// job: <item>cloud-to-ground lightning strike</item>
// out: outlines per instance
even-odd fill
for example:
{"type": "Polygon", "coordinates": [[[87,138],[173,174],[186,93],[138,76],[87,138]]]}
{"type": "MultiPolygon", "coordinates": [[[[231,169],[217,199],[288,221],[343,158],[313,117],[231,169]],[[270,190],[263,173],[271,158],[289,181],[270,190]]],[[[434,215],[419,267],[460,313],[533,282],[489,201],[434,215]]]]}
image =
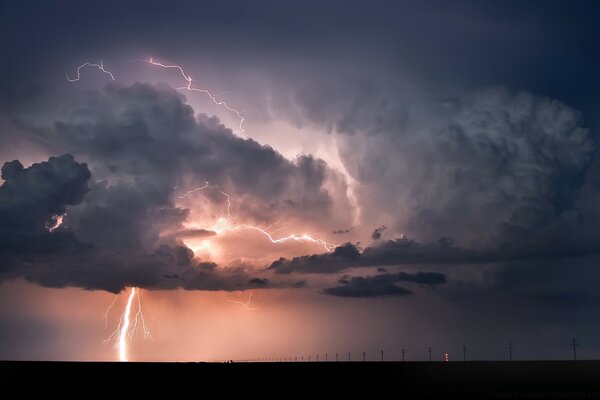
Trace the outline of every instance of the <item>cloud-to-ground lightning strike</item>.
{"type": "MultiPolygon", "coordinates": [[[[141,329],[144,338],[150,338],[152,337],[143,314],[142,303],[139,288],[132,287],[128,296],[125,308],[120,318],[118,326],[113,332],[104,342],[109,343],[116,337],[115,346],[118,350],[119,360],[123,362],[129,361],[128,352],[129,347],[128,343],[138,328],[141,329]],[[137,305],[137,312],[132,316],[132,310],[137,305]]],[[[105,321],[107,320],[109,312],[115,303],[117,295],[105,313],[105,321]]]]}
{"type": "Polygon", "coordinates": [[[113,81],[116,80],[116,79],[112,72],[109,71],[105,69],[102,61],[101,60],[99,64],[98,64],[87,62],[83,64],[80,65],[77,69],[76,76],[75,78],[71,78],[65,73],[66,77],[69,82],[75,82],[80,81],[81,77],[81,70],[86,67],[93,67],[98,69],[104,73],[110,76],[110,77],[113,81]]]}
{"type": "Polygon", "coordinates": [[[177,69],[180,73],[187,83],[187,85],[182,87],[177,87],[178,90],[185,90],[202,93],[208,96],[213,103],[222,107],[236,115],[239,120],[238,130],[233,132],[240,133],[244,133],[245,131],[243,125],[245,119],[240,111],[228,105],[228,103],[216,98],[228,92],[220,93],[214,96],[209,90],[193,87],[193,80],[190,75],[188,75],[180,65],[171,65],[165,64],[155,61],[153,57],[151,57],[143,61],[155,66],[170,69],[177,69]]]}
{"type": "Polygon", "coordinates": [[[252,292],[250,292],[249,295],[248,300],[245,302],[240,301],[226,298],[225,300],[232,303],[239,304],[243,306],[248,310],[253,311],[257,310],[260,308],[258,306],[254,307],[250,306],[250,304],[252,300],[252,292]]]}
{"type": "Polygon", "coordinates": [[[128,362],[127,351],[128,346],[127,343],[127,338],[129,335],[129,330],[131,309],[134,297],[136,292],[136,288],[132,288],[128,299],[123,317],[123,323],[121,327],[117,344],[118,344],[119,356],[120,361],[128,362]]]}

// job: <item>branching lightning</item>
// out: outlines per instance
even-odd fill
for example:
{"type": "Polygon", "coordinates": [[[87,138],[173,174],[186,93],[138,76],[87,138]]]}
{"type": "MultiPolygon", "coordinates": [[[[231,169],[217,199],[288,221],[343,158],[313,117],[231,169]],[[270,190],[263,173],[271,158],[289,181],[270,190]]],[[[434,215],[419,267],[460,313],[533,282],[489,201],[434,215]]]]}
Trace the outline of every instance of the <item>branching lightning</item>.
{"type": "Polygon", "coordinates": [[[281,244],[289,241],[310,242],[318,245],[324,248],[328,252],[332,252],[338,245],[333,243],[329,243],[322,239],[314,238],[307,234],[300,235],[295,233],[279,238],[274,238],[271,233],[258,226],[244,224],[239,225],[229,226],[221,229],[217,228],[216,232],[245,230],[253,230],[258,232],[267,238],[274,244],[281,244]]]}
{"type": "MultiPolygon", "coordinates": [[[[120,318],[118,326],[104,342],[108,344],[115,340],[114,346],[118,349],[119,361],[126,362],[129,360],[128,353],[129,346],[128,342],[131,340],[138,329],[142,332],[144,338],[153,338],[148,327],[144,316],[140,292],[140,288],[132,287],[128,296],[125,308],[120,318]],[[132,315],[132,309],[137,306],[137,311],[132,315]]],[[[104,319],[107,321],[108,316],[117,299],[116,295],[106,312],[104,319]]]]}
{"type": "Polygon", "coordinates": [[[108,317],[110,312],[116,301],[118,297],[118,295],[115,295],[112,302],[107,309],[104,315],[104,317],[103,319],[105,323],[105,328],[107,327],[108,323],[108,317]]]}
{"type": "Polygon", "coordinates": [[[99,69],[101,71],[106,74],[110,76],[110,77],[113,81],[116,80],[116,79],[112,72],[109,71],[105,69],[102,61],[100,61],[100,64],[98,64],[87,62],[83,64],[80,65],[77,69],[75,78],[71,78],[65,73],[66,78],[70,82],[75,82],[80,81],[81,77],[81,70],[86,67],[91,67],[99,69]]]}
{"type": "Polygon", "coordinates": [[[252,292],[250,292],[249,295],[248,300],[245,302],[240,301],[227,298],[225,298],[225,300],[232,303],[239,304],[243,306],[248,310],[253,311],[257,310],[260,308],[258,306],[254,307],[250,306],[250,304],[252,300],[252,292]]]}
{"type": "Polygon", "coordinates": [[[152,65],[168,69],[174,69],[178,70],[187,83],[187,85],[182,87],[177,87],[178,90],[185,90],[202,93],[208,96],[209,99],[215,104],[224,107],[228,111],[234,114],[239,120],[238,130],[233,132],[240,133],[244,133],[245,131],[243,125],[245,119],[241,112],[230,106],[225,101],[219,100],[216,98],[229,92],[224,92],[214,95],[209,91],[210,90],[193,87],[193,80],[180,65],[171,65],[165,64],[155,61],[153,57],[151,57],[143,61],[152,65]]]}
{"type": "MultiPolygon", "coordinates": [[[[299,234],[293,233],[287,236],[277,238],[273,237],[273,232],[284,230],[286,225],[270,232],[267,230],[275,224],[271,224],[268,228],[263,228],[259,226],[247,224],[232,225],[230,222],[233,218],[231,214],[231,196],[227,193],[217,188],[218,191],[226,197],[227,205],[227,217],[218,219],[211,229],[218,233],[230,231],[251,230],[258,232],[267,238],[274,244],[281,244],[289,241],[308,242],[316,244],[322,247],[328,252],[332,252],[338,245],[318,238],[314,238],[308,234],[299,234]]],[[[182,196],[177,197],[183,199],[194,193],[199,192],[212,186],[208,181],[203,186],[197,187],[188,191],[182,196]]]]}

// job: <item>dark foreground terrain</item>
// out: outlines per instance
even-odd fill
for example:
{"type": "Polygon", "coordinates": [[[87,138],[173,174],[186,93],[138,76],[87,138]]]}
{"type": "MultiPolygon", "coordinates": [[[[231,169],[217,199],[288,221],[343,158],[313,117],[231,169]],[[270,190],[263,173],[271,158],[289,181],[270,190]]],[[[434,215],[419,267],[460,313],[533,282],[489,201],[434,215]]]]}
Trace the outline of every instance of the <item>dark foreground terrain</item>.
{"type": "Polygon", "coordinates": [[[6,390],[16,390],[23,394],[42,388],[48,393],[55,390],[68,392],[76,387],[86,387],[88,392],[134,390],[169,392],[173,394],[184,392],[203,397],[215,391],[228,399],[232,393],[241,393],[253,397],[278,393],[280,397],[317,396],[321,394],[364,393],[385,393],[390,397],[402,399],[419,398],[512,398],[600,398],[600,361],[541,361],[475,362],[374,362],[232,363],[228,364],[208,363],[142,363],[0,362],[0,387],[6,390]]]}

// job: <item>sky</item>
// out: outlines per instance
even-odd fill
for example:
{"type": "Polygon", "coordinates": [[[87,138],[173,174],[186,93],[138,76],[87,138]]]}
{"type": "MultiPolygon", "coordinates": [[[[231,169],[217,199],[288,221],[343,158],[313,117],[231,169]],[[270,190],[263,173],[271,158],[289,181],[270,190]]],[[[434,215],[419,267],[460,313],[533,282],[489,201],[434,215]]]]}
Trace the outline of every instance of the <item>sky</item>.
{"type": "Polygon", "coordinates": [[[600,103],[598,3],[590,1],[379,1],[280,2],[276,1],[106,1],[89,4],[61,0],[53,2],[1,2],[0,16],[0,167],[0,359],[37,360],[122,360],[122,350],[130,361],[189,361],[318,356],[378,359],[383,348],[388,359],[426,360],[431,346],[434,359],[461,359],[464,344],[470,359],[507,359],[510,341],[515,359],[569,359],[571,339],[577,338],[580,358],[600,358],[599,294],[600,276],[600,165],[597,159],[600,103]]]}

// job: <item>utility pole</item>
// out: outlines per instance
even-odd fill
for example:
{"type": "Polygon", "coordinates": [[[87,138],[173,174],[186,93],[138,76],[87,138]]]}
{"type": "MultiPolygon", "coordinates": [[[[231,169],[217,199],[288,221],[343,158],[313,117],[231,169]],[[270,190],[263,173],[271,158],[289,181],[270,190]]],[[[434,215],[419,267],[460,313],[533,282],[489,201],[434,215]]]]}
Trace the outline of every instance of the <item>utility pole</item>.
{"type": "Polygon", "coordinates": [[[316,356],[316,360],[318,363],[319,359],[319,355],[316,356]]]}
{"type": "Polygon", "coordinates": [[[405,350],[406,349],[402,348],[402,353],[401,351],[402,355],[402,360],[404,363],[405,359],[405,350]]]}
{"type": "Polygon", "coordinates": [[[336,362],[338,362],[338,354],[337,352],[335,358],[336,356],[336,362]]]}
{"type": "Polygon", "coordinates": [[[513,347],[512,342],[509,341],[508,347],[509,351],[509,361],[512,361],[512,351],[513,347]]]}
{"type": "Polygon", "coordinates": [[[325,360],[327,363],[328,359],[328,353],[326,353],[325,356],[325,360]]]}
{"type": "Polygon", "coordinates": [[[571,344],[573,348],[573,360],[577,360],[576,353],[576,348],[578,345],[575,338],[573,338],[571,344]]]}
{"type": "Polygon", "coordinates": [[[463,353],[463,361],[466,361],[466,355],[467,349],[466,345],[463,345],[462,349],[463,353]]]}
{"type": "Polygon", "coordinates": [[[311,361],[311,357],[309,354],[308,359],[309,363],[311,361]]]}
{"type": "Polygon", "coordinates": [[[384,359],[384,352],[382,348],[381,353],[381,360],[383,363],[384,359]]]}
{"type": "Polygon", "coordinates": [[[301,360],[303,363],[304,359],[303,354],[301,357],[301,360]]]}
{"type": "Polygon", "coordinates": [[[430,347],[428,348],[429,356],[429,361],[433,360],[432,359],[432,348],[430,347]]]}
{"type": "Polygon", "coordinates": [[[351,354],[352,353],[348,352],[348,362],[352,361],[351,360],[351,354]]]}
{"type": "Polygon", "coordinates": [[[364,350],[362,354],[363,356],[363,362],[367,361],[366,360],[366,355],[364,350]]]}

